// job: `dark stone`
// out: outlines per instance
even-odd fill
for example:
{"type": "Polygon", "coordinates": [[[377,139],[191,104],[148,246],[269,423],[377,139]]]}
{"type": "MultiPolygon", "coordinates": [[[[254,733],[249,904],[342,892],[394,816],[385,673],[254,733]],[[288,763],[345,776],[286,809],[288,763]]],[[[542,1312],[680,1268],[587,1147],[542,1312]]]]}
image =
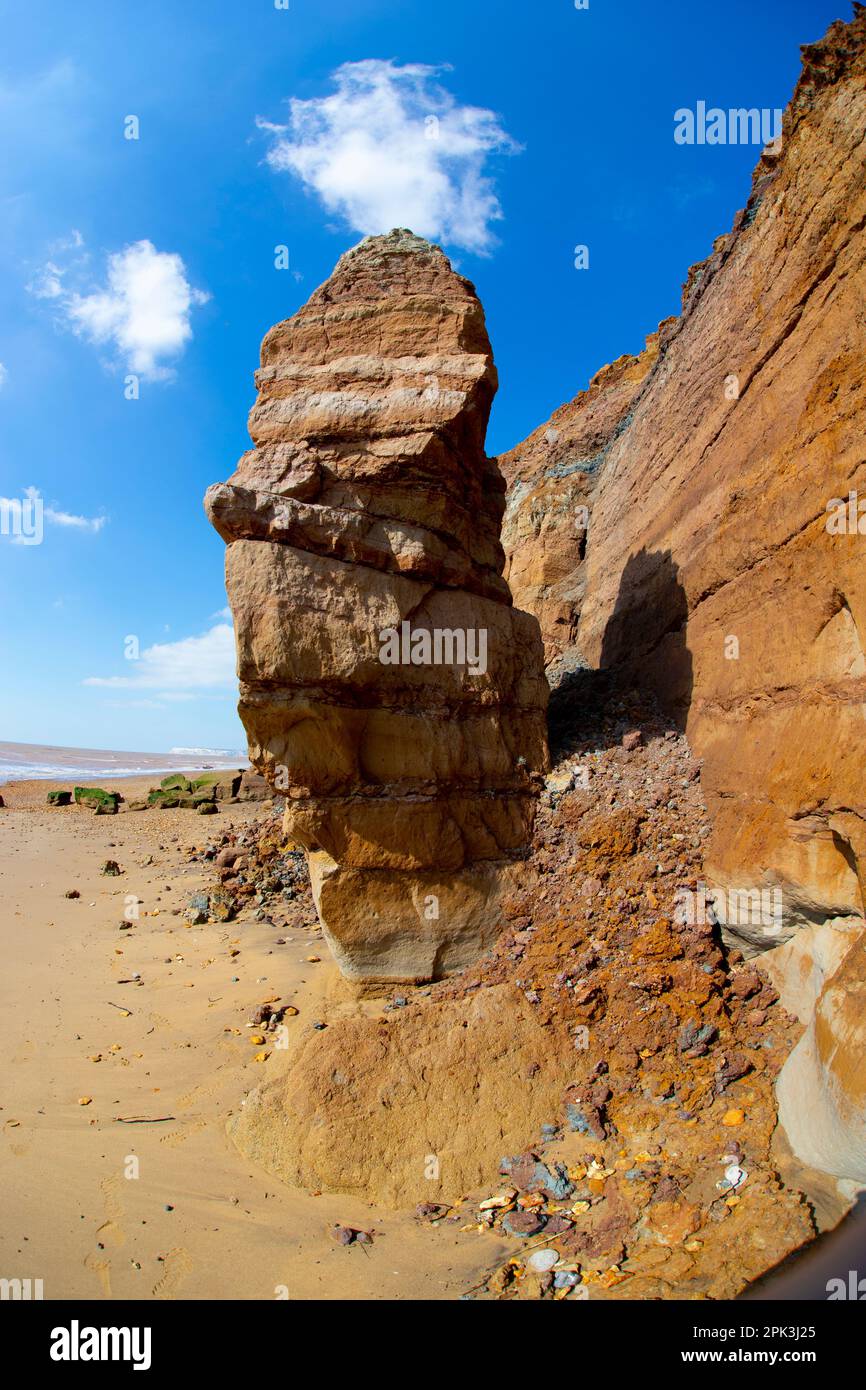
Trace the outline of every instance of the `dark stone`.
{"type": "Polygon", "coordinates": [[[520,1209],[508,1213],[505,1217],[502,1224],[504,1230],[511,1235],[527,1238],[536,1234],[543,1230],[546,1224],[546,1219],[544,1215],[538,1212],[520,1209]]]}

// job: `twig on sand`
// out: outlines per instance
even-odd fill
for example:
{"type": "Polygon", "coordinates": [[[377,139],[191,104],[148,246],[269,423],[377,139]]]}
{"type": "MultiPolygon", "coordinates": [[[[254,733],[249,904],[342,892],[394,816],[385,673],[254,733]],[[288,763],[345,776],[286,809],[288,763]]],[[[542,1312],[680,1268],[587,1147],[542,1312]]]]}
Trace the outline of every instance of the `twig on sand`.
{"type": "Polygon", "coordinates": [[[160,1123],[168,1121],[173,1121],[176,1117],[169,1115],[151,1117],[145,1116],[122,1117],[116,1116],[115,1121],[121,1123],[128,1123],[132,1124],[145,1123],[160,1123]]]}

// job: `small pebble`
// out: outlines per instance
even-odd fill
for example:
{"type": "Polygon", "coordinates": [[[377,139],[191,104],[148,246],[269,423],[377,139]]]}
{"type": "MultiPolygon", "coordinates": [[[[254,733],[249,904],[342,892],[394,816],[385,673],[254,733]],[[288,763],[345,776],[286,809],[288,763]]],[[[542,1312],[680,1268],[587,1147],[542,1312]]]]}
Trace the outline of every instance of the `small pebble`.
{"type": "Polygon", "coordinates": [[[554,1249],[541,1249],[532,1253],[527,1260],[527,1266],[536,1272],[546,1273],[552,1270],[559,1260],[559,1253],[554,1249]]]}

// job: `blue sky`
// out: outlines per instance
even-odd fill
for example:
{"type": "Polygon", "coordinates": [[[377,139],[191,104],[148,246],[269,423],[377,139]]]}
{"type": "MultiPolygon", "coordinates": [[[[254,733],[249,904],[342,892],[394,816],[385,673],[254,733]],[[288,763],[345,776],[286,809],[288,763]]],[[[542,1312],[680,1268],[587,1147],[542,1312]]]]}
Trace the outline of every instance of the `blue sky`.
{"type": "Polygon", "coordinates": [[[582,11],[570,0],[436,0],[290,0],[286,10],[267,0],[165,0],[14,3],[1,0],[0,16],[0,497],[15,501],[34,488],[44,502],[44,535],[38,546],[0,535],[0,603],[3,637],[0,739],[156,751],[175,746],[241,747],[223,583],[223,544],[204,519],[200,500],[207,485],[228,476],[244,448],[260,340],[270,325],[296,311],[363,231],[405,224],[439,239],[482,296],[501,379],[487,447],[497,453],[519,441],[611,359],[639,348],[661,319],[679,309],[680,284],[745,202],[758,147],[675,144],[674,111],[703,101],[719,107],[784,107],[799,73],[799,47],[851,12],[846,0],[593,1],[582,11]],[[416,143],[427,110],[441,122],[435,138],[416,143]],[[589,247],[589,270],[573,267],[577,244],[589,247]],[[289,269],[276,270],[274,248],[288,247],[289,269]],[[130,115],[139,118],[138,140],[124,138],[130,115]],[[125,398],[132,374],[138,376],[138,399],[125,398]]]}

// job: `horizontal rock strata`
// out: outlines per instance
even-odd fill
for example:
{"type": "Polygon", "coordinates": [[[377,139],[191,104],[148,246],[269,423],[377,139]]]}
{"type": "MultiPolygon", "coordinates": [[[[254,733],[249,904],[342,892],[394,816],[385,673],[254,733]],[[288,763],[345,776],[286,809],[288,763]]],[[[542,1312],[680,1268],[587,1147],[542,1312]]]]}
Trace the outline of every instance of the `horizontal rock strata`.
{"type": "Polygon", "coordinates": [[[606,458],[616,438],[628,427],[635,399],[658,358],[658,333],[651,335],[642,354],[624,356],[597,373],[586,390],[556,411],[549,421],[512,450],[497,459],[508,486],[501,539],[506,553],[506,575],[515,603],[538,616],[545,648],[545,659],[552,679],[559,675],[576,640],[579,619],[586,592],[585,556],[594,494],[606,458]]]}
{"type": "MultiPolygon", "coordinates": [[[[801,930],[842,921],[847,931],[863,929],[866,880],[866,801],[862,773],[866,731],[866,391],[863,367],[866,294],[866,11],[859,5],[851,24],[834,23],[821,41],[803,48],[803,72],[785,115],[782,142],[766,149],[756,169],[750,199],[706,261],[689,271],[681,317],[661,325],[656,360],[622,415],[618,399],[610,410],[616,425],[589,491],[591,511],[584,557],[554,517],[559,461],[543,427],[505,461],[528,459],[512,476],[508,513],[510,573],[521,600],[542,622],[550,656],[566,631],[574,636],[564,655],[575,665],[621,669],[657,692],[703,762],[703,786],[714,825],[705,865],[711,882],[746,899],[779,890],[780,913],[747,913],[722,923],[726,935],[749,953],[777,949],[801,930]],[[534,534],[541,547],[522,560],[516,539],[534,534]]],[[[841,1020],[838,987],[829,979],[819,1009],[813,1075],[822,1071],[839,1115],[862,1100],[851,1067],[827,1042],[830,1013],[841,1020]]],[[[826,1165],[850,1174],[849,1145],[825,1138],[826,1165]]],[[[592,403],[592,390],[551,421],[583,419],[592,403]]],[[[839,1049],[851,1047],[854,1031],[839,1020],[839,1049]]],[[[845,960],[846,990],[860,951],[845,960]]],[[[793,1101],[782,1112],[793,1124],[793,1101]]]]}
{"type": "Polygon", "coordinates": [[[529,843],[534,801],[533,771],[546,766],[546,686],[537,620],[512,607],[499,538],[505,483],[482,447],[496,379],[481,307],[470,283],[454,273],[441,250],[405,231],[367,240],[342,257],[333,275],[295,316],[267,333],[249,427],[256,448],[245,454],[231,480],[208,489],[207,514],[227,544],[227,587],[237,635],[240,713],[248,733],[251,761],[288,800],[286,832],[309,852],[314,895],[330,945],[344,973],[363,979],[427,978],[464,965],[489,944],[498,929],[497,895],[529,843]]]}

